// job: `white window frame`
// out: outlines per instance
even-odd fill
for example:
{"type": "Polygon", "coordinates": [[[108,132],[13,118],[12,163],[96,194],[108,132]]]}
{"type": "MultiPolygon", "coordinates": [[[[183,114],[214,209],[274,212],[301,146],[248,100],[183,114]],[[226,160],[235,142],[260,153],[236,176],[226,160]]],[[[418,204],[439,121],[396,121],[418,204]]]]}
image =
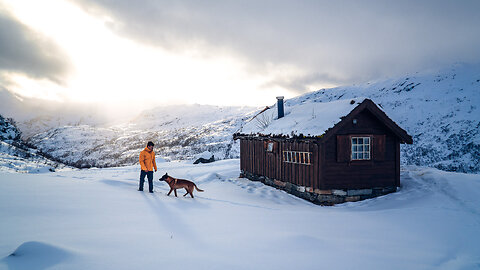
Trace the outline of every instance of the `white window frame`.
{"type": "Polygon", "coordinates": [[[283,156],[282,154],[283,162],[288,163],[310,165],[312,164],[312,159],[311,161],[312,156],[312,152],[291,151],[290,151],[283,151],[283,156]]]}
{"type": "Polygon", "coordinates": [[[372,157],[371,152],[372,140],[371,136],[352,136],[351,139],[351,160],[353,161],[366,160],[371,160],[372,157]]]}

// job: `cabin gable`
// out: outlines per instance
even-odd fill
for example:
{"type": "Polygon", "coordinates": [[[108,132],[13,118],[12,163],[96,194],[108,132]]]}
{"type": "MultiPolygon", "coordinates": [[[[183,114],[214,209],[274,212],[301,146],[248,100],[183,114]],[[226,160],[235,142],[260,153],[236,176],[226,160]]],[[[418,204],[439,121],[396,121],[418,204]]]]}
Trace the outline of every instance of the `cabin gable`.
{"type": "Polygon", "coordinates": [[[355,115],[356,121],[351,121],[346,123],[340,128],[336,130],[336,136],[330,136],[322,143],[325,146],[324,173],[321,183],[321,189],[340,189],[353,188],[360,189],[365,188],[395,186],[396,174],[395,176],[397,150],[396,145],[398,138],[389,128],[367,109],[355,115]],[[368,138],[368,144],[362,144],[363,148],[368,148],[368,158],[362,159],[354,159],[352,155],[352,143],[355,138],[368,138]]]}

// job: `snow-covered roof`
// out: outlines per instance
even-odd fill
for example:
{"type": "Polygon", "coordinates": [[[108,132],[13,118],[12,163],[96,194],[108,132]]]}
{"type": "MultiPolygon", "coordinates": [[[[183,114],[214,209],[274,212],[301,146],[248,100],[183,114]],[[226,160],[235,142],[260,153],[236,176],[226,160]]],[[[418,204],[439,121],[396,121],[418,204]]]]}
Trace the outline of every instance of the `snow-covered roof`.
{"type": "Polygon", "coordinates": [[[341,117],[348,115],[353,109],[365,100],[365,98],[357,98],[351,99],[339,100],[325,103],[321,102],[308,101],[295,104],[285,105],[285,117],[278,119],[276,106],[261,113],[243,126],[239,133],[246,134],[299,135],[302,134],[306,136],[317,136],[321,135],[341,121],[341,117]]]}

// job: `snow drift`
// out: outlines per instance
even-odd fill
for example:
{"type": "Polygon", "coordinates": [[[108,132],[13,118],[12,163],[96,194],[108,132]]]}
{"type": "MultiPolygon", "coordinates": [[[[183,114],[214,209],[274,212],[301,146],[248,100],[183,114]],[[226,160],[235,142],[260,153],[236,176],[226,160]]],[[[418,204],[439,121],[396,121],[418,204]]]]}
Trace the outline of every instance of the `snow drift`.
{"type": "Polygon", "coordinates": [[[239,160],[233,159],[195,166],[189,162],[159,162],[154,184],[155,193],[151,194],[137,191],[139,166],[115,168],[61,171],[45,174],[0,173],[0,269],[187,269],[319,269],[324,268],[349,269],[477,269],[480,263],[480,175],[451,173],[429,168],[410,166],[401,171],[402,185],[398,192],[368,200],[329,207],[318,206],[261,183],[237,178],[239,173],[239,160]],[[206,192],[196,193],[195,198],[166,196],[169,187],[157,179],[166,172],[175,177],[192,180],[206,192]]]}

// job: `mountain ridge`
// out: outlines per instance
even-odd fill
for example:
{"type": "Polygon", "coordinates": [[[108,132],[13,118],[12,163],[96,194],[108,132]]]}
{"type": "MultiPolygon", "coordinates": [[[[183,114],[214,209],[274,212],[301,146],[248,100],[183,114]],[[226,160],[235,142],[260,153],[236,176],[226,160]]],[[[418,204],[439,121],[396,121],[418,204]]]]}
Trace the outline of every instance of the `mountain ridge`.
{"type": "MultiPolygon", "coordinates": [[[[371,99],[385,111],[388,116],[413,137],[414,145],[401,145],[401,165],[413,165],[435,167],[443,170],[476,173],[480,173],[480,119],[480,65],[459,64],[436,72],[419,72],[399,77],[356,85],[322,89],[285,100],[285,113],[287,114],[298,105],[307,102],[318,103],[363,97],[371,99]]],[[[36,134],[28,139],[28,143],[36,146],[38,150],[75,167],[107,167],[136,164],[138,157],[138,153],[149,140],[156,142],[156,154],[168,160],[187,160],[202,152],[209,151],[218,159],[239,158],[239,144],[232,139],[232,135],[262,109],[249,107],[223,107],[222,106],[198,105],[165,106],[145,111],[132,120],[123,124],[106,127],[83,124],[57,127],[36,134]]]]}

